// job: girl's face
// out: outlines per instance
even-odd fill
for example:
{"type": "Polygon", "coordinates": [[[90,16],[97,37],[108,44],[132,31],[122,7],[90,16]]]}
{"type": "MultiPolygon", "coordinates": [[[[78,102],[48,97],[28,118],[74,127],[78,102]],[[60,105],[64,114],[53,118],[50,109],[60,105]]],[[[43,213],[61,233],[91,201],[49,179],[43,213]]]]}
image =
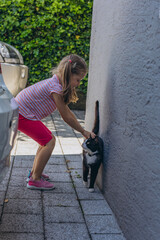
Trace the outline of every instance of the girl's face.
{"type": "Polygon", "coordinates": [[[84,78],[86,74],[79,75],[75,74],[72,74],[70,81],[71,87],[72,88],[78,87],[80,85],[80,81],[84,78]]]}

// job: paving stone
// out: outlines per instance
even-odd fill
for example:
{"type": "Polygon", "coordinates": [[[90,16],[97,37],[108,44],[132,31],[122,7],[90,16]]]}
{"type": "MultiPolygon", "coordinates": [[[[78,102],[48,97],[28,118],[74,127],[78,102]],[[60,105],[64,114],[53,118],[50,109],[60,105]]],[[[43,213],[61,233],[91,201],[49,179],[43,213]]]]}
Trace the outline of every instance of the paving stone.
{"type": "Polygon", "coordinates": [[[0,221],[1,223],[1,219],[3,208],[3,207],[4,206],[0,205],[0,221]]]}
{"type": "Polygon", "coordinates": [[[26,177],[20,176],[13,176],[12,174],[9,184],[9,186],[26,186],[27,185],[26,181],[26,177]]]}
{"type": "Polygon", "coordinates": [[[73,137],[74,139],[75,135],[72,129],[68,128],[65,127],[64,131],[61,130],[63,129],[57,129],[58,135],[59,136],[65,138],[69,138],[73,137]]]}
{"type": "Polygon", "coordinates": [[[1,193],[2,192],[7,190],[7,182],[6,182],[2,184],[1,182],[0,188],[1,193]]]}
{"type": "Polygon", "coordinates": [[[74,206],[78,207],[79,205],[77,198],[75,194],[59,194],[61,193],[56,194],[56,193],[53,195],[49,194],[48,192],[47,196],[44,191],[43,193],[43,197],[44,205],[47,206],[51,206],[49,207],[56,206],[74,206]]]}
{"type": "Polygon", "coordinates": [[[76,178],[81,178],[82,179],[83,174],[82,169],[72,169],[71,167],[70,171],[71,169],[71,173],[73,180],[76,178]]]}
{"type": "MultiPolygon", "coordinates": [[[[45,167],[44,173],[49,175],[50,176],[52,175],[49,173],[66,173],[67,169],[66,165],[50,165],[46,164],[48,165],[45,167]]],[[[12,176],[19,176],[27,178],[29,171],[30,169],[31,171],[32,167],[28,168],[30,167],[26,168],[28,167],[25,168],[21,167],[14,167],[12,171],[12,176]]],[[[68,174],[69,173],[65,174],[68,175],[68,174]]],[[[66,178],[68,178],[67,175],[66,178]]]]}
{"type": "Polygon", "coordinates": [[[0,233],[0,239],[3,240],[23,240],[21,239],[26,240],[44,240],[44,238],[43,234],[31,233],[0,233]]]}
{"type": "Polygon", "coordinates": [[[69,129],[69,126],[62,120],[61,116],[58,116],[57,114],[56,119],[54,116],[54,122],[57,132],[59,132],[57,131],[63,132],[67,129],[69,129]]]}
{"type": "Polygon", "coordinates": [[[0,191],[0,206],[3,205],[4,201],[5,193],[5,191],[0,191]]]}
{"type": "Polygon", "coordinates": [[[92,235],[92,240],[124,240],[126,239],[122,236],[124,235],[118,234],[92,234],[91,237],[92,235]]]}
{"type": "Polygon", "coordinates": [[[80,121],[84,122],[85,116],[85,111],[83,110],[73,110],[74,113],[77,117],[78,121],[80,121]]]}
{"type": "MultiPolygon", "coordinates": [[[[57,124],[56,128],[57,134],[59,140],[62,139],[63,139],[63,142],[66,142],[68,138],[74,138],[75,136],[72,130],[68,129],[63,125],[59,125],[59,127],[57,124]]],[[[60,143],[61,145],[61,140],[60,143]]]]}
{"type": "Polygon", "coordinates": [[[70,223],[69,222],[75,223],[74,222],[80,223],[84,222],[84,221],[80,207],[50,207],[44,206],[44,215],[45,223],[52,222],[64,223],[66,222],[70,223]]]}
{"type": "Polygon", "coordinates": [[[25,186],[18,186],[20,187],[13,186],[9,186],[8,189],[7,193],[6,198],[19,199],[37,199],[41,198],[41,191],[32,191],[25,186]]]}
{"type": "MultiPolygon", "coordinates": [[[[81,134],[81,133],[74,131],[75,134],[79,142],[80,146],[81,146],[84,141],[84,139],[81,134]]],[[[83,127],[83,124],[82,125],[83,127]]],[[[83,152],[83,149],[82,150],[83,152]]],[[[81,153],[82,153],[82,152],[81,151],[81,153]]]]}
{"type": "Polygon", "coordinates": [[[92,193],[91,194],[88,190],[88,188],[83,188],[79,187],[81,188],[76,188],[77,194],[78,194],[78,198],[81,200],[86,200],[88,199],[93,200],[100,199],[104,199],[103,195],[102,194],[99,189],[95,188],[95,191],[92,193]]]}
{"type": "MultiPolygon", "coordinates": [[[[56,156],[55,149],[59,149],[61,152],[61,157],[63,155],[60,142],[59,143],[59,139],[58,136],[54,136],[56,137],[56,142],[54,150],[52,153],[53,157],[55,154],[56,156]]],[[[58,153],[57,155],[59,155],[58,153]]]]}
{"type": "MultiPolygon", "coordinates": [[[[61,137],[58,133],[58,138],[60,142],[62,148],[64,145],[65,149],[67,146],[69,151],[72,147],[81,149],[81,153],[82,151],[82,149],[80,144],[76,136],[75,137],[75,133],[72,137],[62,137],[64,136],[61,137]]],[[[76,152],[75,154],[71,152],[70,151],[70,155],[74,154],[75,156],[76,152]]]]}
{"type": "Polygon", "coordinates": [[[63,154],[65,155],[65,159],[68,161],[77,162],[82,162],[82,158],[81,154],[73,155],[75,154],[69,154],[67,155],[63,154]]]}
{"type": "Polygon", "coordinates": [[[114,217],[115,216],[109,215],[85,215],[86,222],[88,226],[90,233],[121,233],[121,231],[114,217]]]}
{"type": "Polygon", "coordinates": [[[14,167],[21,168],[30,168],[31,169],[32,168],[34,159],[32,160],[19,160],[14,162],[14,167]]]}
{"type": "MultiPolygon", "coordinates": [[[[82,174],[82,149],[81,145],[84,140],[81,134],[69,127],[62,119],[57,111],[53,115],[53,119],[49,116],[43,120],[44,124],[53,132],[56,137],[56,146],[45,168],[44,173],[48,174],[55,185],[54,191],[33,191],[26,188],[26,179],[28,172],[32,167],[36,152],[38,148],[38,144],[23,133],[18,132],[18,138],[17,148],[14,149],[10,168],[6,177],[0,186],[0,215],[2,212],[2,207],[4,205],[2,219],[0,226],[0,240],[23,240],[27,239],[34,240],[50,240],[54,239],[69,240],[91,240],[125,240],[108,205],[99,189],[95,185],[95,193],[89,193],[88,189],[83,185],[82,174]],[[6,199],[8,199],[8,203],[2,203],[7,189],[6,199]],[[43,200],[44,219],[42,213],[42,202],[43,200]],[[87,226],[85,224],[82,209],[86,220],[87,226]],[[88,227],[92,236],[88,235],[88,227]],[[67,165],[70,169],[70,172],[67,172],[67,165]],[[43,225],[45,228],[45,236],[43,232],[43,225]],[[12,173],[11,178],[9,183],[10,172],[12,173]],[[80,200],[82,211],[79,205],[80,200]],[[73,179],[74,185],[72,183],[73,179]]],[[[84,126],[84,118],[78,110],[76,113],[79,121],[84,126]]]]}
{"type": "MultiPolygon", "coordinates": [[[[67,171],[67,169],[66,165],[49,165],[47,164],[44,170],[45,175],[46,174],[49,174],[50,176],[50,173],[61,173],[59,172],[63,173],[67,171]]],[[[33,169],[31,168],[33,167],[13,167],[12,174],[12,176],[19,176],[27,178],[29,170],[33,169]]]]}
{"type": "Polygon", "coordinates": [[[81,161],[74,162],[72,161],[68,162],[68,166],[71,168],[78,169],[82,169],[82,161],[80,160],[81,161]]]}
{"type": "Polygon", "coordinates": [[[86,190],[86,188],[83,183],[83,181],[81,176],[81,174],[79,178],[79,176],[75,177],[73,177],[72,173],[71,173],[74,184],[76,188],[85,188],[86,190]]]}
{"type": "Polygon", "coordinates": [[[48,194],[63,193],[67,193],[67,194],[71,193],[75,193],[75,191],[72,183],[70,182],[71,183],[61,182],[55,182],[55,189],[52,191],[44,191],[43,193],[47,195],[48,194]]]}
{"type": "Polygon", "coordinates": [[[14,159],[14,165],[15,163],[16,162],[27,161],[31,161],[29,162],[34,161],[35,155],[16,155],[14,159]]]}
{"type": "Polygon", "coordinates": [[[80,144],[78,145],[72,146],[68,146],[68,144],[63,144],[62,142],[62,148],[65,155],[70,154],[81,154],[82,150],[80,144]]]}
{"type": "Polygon", "coordinates": [[[59,148],[55,147],[53,153],[52,154],[60,155],[60,157],[63,153],[61,147],[57,147],[59,148]]]}
{"type": "Polygon", "coordinates": [[[42,203],[40,199],[8,199],[7,198],[8,202],[4,204],[4,215],[5,213],[9,213],[14,214],[12,213],[19,214],[42,214],[42,203]]]}
{"type": "Polygon", "coordinates": [[[64,156],[56,155],[58,156],[52,155],[47,164],[48,165],[57,164],[66,165],[65,161],[64,156]]]}
{"type": "Polygon", "coordinates": [[[23,156],[28,155],[26,156],[32,155],[32,156],[36,154],[38,148],[38,144],[34,141],[33,142],[30,138],[29,140],[18,141],[16,153],[16,155],[23,156]]]}
{"type": "MultiPolygon", "coordinates": [[[[81,147],[77,138],[74,133],[73,136],[69,137],[62,137],[58,135],[58,138],[60,142],[61,146],[63,146],[64,144],[65,147],[68,146],[69,151],[71,147],[81,147]]],[[[69,154],[74,154],[72,152],[69,154]]]]}
{"type": "Polygon", "coordinates": [[[58,223],[51,224],[53,223],[49,223],[45,225],[46,239],[47,240],[85,240],[90,240],[90,238],[87,231],[86,225],[82,223],[76,224],[78,223],[64,223],[56,224],[58,223]]]}
{"type": "Polygon", "coordinates": [[[29,171],[31,168],[27,168],[17,167],[13,167],[12,172],[12,176],[22,177],[27,179],[27,178],[29,171]]]}
{"type": "Polygon", "coordinates": [[[64,173],[68,170],[67,169],[66,165],[57,165],[53,164],[55,165],[48,165],[45,167],[45,171],[47,174],[54,173],[64,173]]]}
{"type": "Polygon", "coordinates": [[[40,215],[22,214],[3,214],[2,221],[2,222],[0,225],[0,232],[7,232],[28,233],[43,233],[43,227],[42,218],[40,215]]]}
{"type": "Polygon", "coordinates": [[[60,173],[50,172],[50,174],[49,174],[51,179],[55,182],[71,182],[71,179],[68,173],[60,173]]]}
{"type": "Polygon", "coordinates": [[[6,191],[8,184],[9,178],[8,174],[0,184],[0,191],[6,191]]]}
{"type": "Polygon", "coordinates": [[[81,204],[83,209],[84,214],[94,215],[97,214],[112,214],[112,212],[109,206],[105,200],[81,200],[81,204]]]}
{"type": "Polygon", "coordinates": [[[8,180],[10,176],[11,170],[13,165],[13,161],[14,157],[12,156],[11,155],[10,164],[8,168],[4,170],[5,172],[5,176],[1,183],[2,184],[6,184],[4,183],[8,182],[8,180]]]}
{"type": "Polygon", "coordinates": [[[76,136],[78,139],[80,143],[81,146],[84,141],[84,139],[80,133],[77,133],[76,136]]]}

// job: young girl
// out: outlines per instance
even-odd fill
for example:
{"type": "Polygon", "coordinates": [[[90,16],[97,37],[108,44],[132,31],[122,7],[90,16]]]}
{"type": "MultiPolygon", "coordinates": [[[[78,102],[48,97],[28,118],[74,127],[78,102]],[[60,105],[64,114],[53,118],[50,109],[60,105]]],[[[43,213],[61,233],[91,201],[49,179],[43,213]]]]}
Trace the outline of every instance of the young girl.
{"type": "Polygon", "coordinates": [[[67,105],[71,102],[77,102],[77,97],[75,88],[79,86],[81,81],[85,76],[87,72],[87,66],[84,59],[74,54],[72,54],[63,58],[56,69],[54,69],[52,73],[54,74],[52,78],[41,81],[23,90],[17,95],[15,99],[19,106],[19,120],[18,129],[39,143],[39,147],[36,154],[31,172],[29,176],[27,187],[30,189],[35,189],[46,190],[53,189],[54,185],[47,181],[50,178],[46,175],[42,173],[51,155],[55,145],[55,137],[51,132],[40,120],[44,118],[53,112],[57,108],[61,115],[64,121],[73,128],[81,133],[85,138],[89,138],[90,134],[94,139],[95,134],[87,131],[83,129],[77,120],[74,114],[72,113],[67,105]]]}

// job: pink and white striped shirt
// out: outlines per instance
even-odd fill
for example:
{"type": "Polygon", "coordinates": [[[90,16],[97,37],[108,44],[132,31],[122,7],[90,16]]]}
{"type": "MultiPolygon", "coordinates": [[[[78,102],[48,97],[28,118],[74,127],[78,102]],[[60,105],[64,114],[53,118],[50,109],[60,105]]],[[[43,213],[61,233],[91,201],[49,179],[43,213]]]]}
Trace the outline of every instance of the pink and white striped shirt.
{"type": "Polygon", "coordinates": [[[50,114],[55,110],[56,110],[56,105],[54,99],[51,94],[52,93],[54,92],[60,94],[62,90],[62,86],[59,81],[58,77],[54,74],[53,77],[39,82],[26,88],[19,93],[16,97],[15,99],[19,106],[19,113],[26,118],[32,120],[40,120],[44,118],[50,114]]]}

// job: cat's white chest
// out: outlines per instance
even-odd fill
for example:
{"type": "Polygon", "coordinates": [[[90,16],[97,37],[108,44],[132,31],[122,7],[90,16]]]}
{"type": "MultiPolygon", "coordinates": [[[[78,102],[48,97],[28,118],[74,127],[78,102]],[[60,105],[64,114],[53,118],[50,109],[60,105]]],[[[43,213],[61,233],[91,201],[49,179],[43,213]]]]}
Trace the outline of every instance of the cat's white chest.
{"type": "Polygon", "coordinates": [[[87,164],[91,165],[89,164],[93,164],[96,163],[97,157],[96,155],[92,155],[92,156],[87,153],[86,155],[87,163],[87,164]]]}

